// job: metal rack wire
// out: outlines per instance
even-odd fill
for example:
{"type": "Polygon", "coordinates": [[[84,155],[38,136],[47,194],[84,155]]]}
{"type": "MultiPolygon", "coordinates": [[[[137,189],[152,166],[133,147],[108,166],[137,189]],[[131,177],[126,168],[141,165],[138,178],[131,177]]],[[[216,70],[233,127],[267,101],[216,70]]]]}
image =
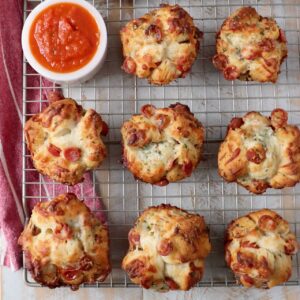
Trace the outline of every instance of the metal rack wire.
{"type": "MultiPolygon", "coordinates": [[[[228,185],[217,174],[216,156],[220,142],[224,137],[227,124],[233,116],[242,115],[248,111],[255,110],[268,114],[276,107],[285,108],[289,113],[290,123],[299,124],[300,108],[300,5],[298,0],[213,0],[173,0],[167,2],[181,4],[193,17],[198,27],[204,34],[199,56],[189,76],[165,87],[150,86],[147,82],[126,74],[120,70],[122,60],[119,30],[129,20],[142,15],[153,8],[158,7],[161,1],[157,0],[96,0],[92,2],[105,18],[109,35],[108,42],[109,48],[107,60],[101,72],[92,80],[84,84],[75,86],[62,86],[65,96],[74,98],[86,108],[95,108],[110,126],[110,132],[106,140],[109,155],[101,167],[93,172],[93,182],[97,193],[92,197],[94,201],[102,201],[110,229],[112,273],[104,283],[95,285],[83,285],[90,287],[121,287],[134,286],[119,267],[127,248],[127,234],[139,212],[151,205],[169,203],[203,215],[210,229],[213,251],[207,260],[204,278],[197,286],[231,286],[236,284],[233,274],[225,265],[223,249],[223,237],[226,226],[232,219],[245,214],[250,211],[265,207],[276,210],[289,222],[299,241],[300,233],[300,184],[295,187],[281,190],[271,190],[260,196],[255,196],[233,183],[228,185]],[[121,152],[119,131],[121,124],[133,114],[139,112],[141,106],[151,102],[159,108],[178,101],[187,104],[206,128],[205,159],[190,178],[164,187],[157,187],[135,181],[133,177],[120,163],[121,152]],[[287,34],[289,56],[282,66],[279,81],[275,84],[263,84],[237,81],[233,82],[226,81],[212,65],[211,58],[215,51],[215,34],[225,18],[233,11],[244,4],[254,6],[260,14],[274,17],[287,34]]],[[[33,198],[44,201],[47,197],[42,188],[46,185],[52,197],[56,196],[55,189],[56,183],[43,180],[42,176],[38,174],[38,180],[30,181],[30,173],[38,172],[31,167],[29,155],[23,142],[23,204],[29,218],[28,201],[33,198]],[[27,194],[28,185],[37,185],[39,192],[36,196],[27,194]]],[[[39,111],[45,101],[42,90],[54,87],[42,87],[42,78],[31,70],[28,64],[24,59],[23,88],[23,122],[34,113],[28,109],[32,102],[39,102],[39,111]],[[38,89],[40,96],[38,100],[30,99],[30,93],[38,89]],[[37,80],[41,85],[34,86],[31,79],[37,80]]],[[[300,283],[300,254],[293,259],[293,275],[285,285],[296,285],[300,283]]],[[[24,19],[40,1],[37,0],[24,1],[24,19]]],[[[27,284],[31,286],[40,286],[33,281],[25,268],[24,277],[27,284]]],[[[79,197],[86,199],[83,185],[79,197]]]]}

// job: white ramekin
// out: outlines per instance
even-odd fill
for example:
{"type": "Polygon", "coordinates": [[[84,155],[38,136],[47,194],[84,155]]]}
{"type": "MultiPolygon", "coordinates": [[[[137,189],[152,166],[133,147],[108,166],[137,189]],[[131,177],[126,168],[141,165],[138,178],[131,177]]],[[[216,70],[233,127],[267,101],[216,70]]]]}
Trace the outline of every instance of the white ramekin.
{"type": "Polygon", "coordinates": [[[105,61],[107,49],[107,32],[105,22],[100,14],[93,5],[84,0],[46,0],[33,9],[25,21],[22,32],[22,46],[25,57],[33,68],[44,77],[52,81],[59,83],[66,83],[73,84],[86,81],[92,78],[100,69],[105,61]],[[57,3],[73,3],[81,6],[87,10],[94,18],[98,26],[100,34],[100,42],[93,58],[83,67],[73,72],[63,73],[54,72],[47,69],[37,61],[31,51],[31,48],[29,42],[29,35],[32,24],[38,14],[46,8],[57,3]]]}

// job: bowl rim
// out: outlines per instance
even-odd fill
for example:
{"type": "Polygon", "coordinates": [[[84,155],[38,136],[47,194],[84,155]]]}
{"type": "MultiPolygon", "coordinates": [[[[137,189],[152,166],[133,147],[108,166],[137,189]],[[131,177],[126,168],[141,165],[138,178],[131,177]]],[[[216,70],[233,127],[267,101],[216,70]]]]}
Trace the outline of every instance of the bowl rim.
{"type": "Polygon", "coordinates": [[[105,58],[107,45],[107,31],[105,23],[103,18],[100,13],[93,5],[88,2],[84,0],[47,0],[42,2],[37,6],[33,9],[26,19],[23,26],[22,33],[21,42],[24,55],[27,60],[33,69],[43,76],[53,81],[67,82],[78,81],[83,78],[88,76],[92,72],[102,63],[105,58]],[[55,72],[48,69],[39,63],[32,53],[29,41],[29,35],[32,24],[35,19],[39,13],[50,6],[57,4],[61,4],[63,3],[72,3],[81,6],[87,10],[92,16],[97,24],[100,34],[100,42],[97,49],[95,54],[89,62],[81,68],[75,71],[64,73],[55,72]]]}

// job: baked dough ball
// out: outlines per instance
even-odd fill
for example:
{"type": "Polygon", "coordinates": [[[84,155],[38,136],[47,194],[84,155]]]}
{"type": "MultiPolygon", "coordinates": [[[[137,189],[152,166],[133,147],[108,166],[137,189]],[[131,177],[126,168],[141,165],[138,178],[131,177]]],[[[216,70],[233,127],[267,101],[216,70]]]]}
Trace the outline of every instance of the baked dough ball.
{"type": "Polygon", "coordinates": [[[201,158],[204,135],[204,130],[201,124],[190,111],[188,106],[177,103],[167,108],[157,109],[152,105],[146,105],[141,108],[142,115],[135,115],[128,121],[123,124],[121,130],[123,145],[123,161],[125,166],[132,172],[134,176],[143,181],[158,185],[163,185],[180,180],[191,175],[192,171],[196,168],[201,158]]]}
{"type": "Polygon", "coordinates": [[[56,181],[70,185],[76,184],[82,181],[84,173],[99,166],[106,156],[106,148],[101,139],[100,134],[106,134],[108,130],[106,123],[102,121],[100,115],[92,109],[85,110],[72,99],[66,99],[52,102],[45,110],[29,119],[25,125],[25,132],[26,142],[32,158],[35,168],[41,173],[48,176],[56,181]]]}
{"type": "Polygon", "coordinates": [[[227,230],[225,247],[226,255],[226,261],[228,265],[233,271],[241,283],[246,287],[259,287],[269,288],[287,281],[291,275],[292,269],[292,255],[297,253],[298,245],[294,234],[290,231],[288,223],[279,215],[273,211],[267,209],[263,209],[249,214],[235,220],[230,223],[227,230]]]}
{"type": "Polygon", "coordinates": [[[216,67],[223,72],[225,79],[230,80],[240,79],[241,80],[251,80],[261,82],[276,82],[280,70],[280,66],[283,60],[287,55],[287,43],[284,32],[280,29],[275,20],[265,17],[260,16],[253,7],[242,7],[236,11],[226,19],[217,35],[216,47],[217,53],[213,58],[213,62],[216,67]]]}
{"type": "Polygon", "coordinates": [[[182,8],[178,5],[168,5],[164,4],[158,9],[152,11],[137,19],[130,21],[121,31],[121,39],[123,46],[123,54],[125,59],[122,67],[124,71],[130,74],[134,74],[140,78],[147,78],[150,83],[161,85],[166,84],[180,77],[185,77],[190,70],[197,56],[199,49],[199,40],[202,34],[194,24],[193,20],[189,14],[182,8]]]}
{"type": "Polygon", "coordinates": [[[259,194],[265,192],[268,187],[279,189],[293,186],[300,181],[300,132],[298,128],[287,124],[288,117],[287,112],[281,109],[274,109],[270,118],[265,117],[257,112],[252,112],[248,113],[242,118],[233,118],[229,124],[226,137],[219,150],[218,157],[218,162],[219,174],[226,180],[230,182],[235,181],[253,193],[259,194]]]}
{"type": "Polygon", "coordinates": [[[51,288],[65,285],[69,285],[73,289],[77,289],[80,284],[85,283],[103,282],[110,271],[108,233],[107,227],[103,224],[90,212],[89,208],[72,193],[62,194],[49,202],[40,202],[34,206],[30,220],[19,239],[19,243],[24,251],[27,267],[36,281],[51,288]]]}
{"type": "Polygon", "coordinates": [[[174,206],[162,204],[163,205],[147,208],[137,220],[134,227],[130,231],[128,236],[129,240],[129,250],[122,263],[122,267],[126,271],[133,282],[147,288],[152,288],[160,291],[175,290],[188,290],[198,282],[202,277],[204,269],[204,260],[211,251],[211,245],[209,240],[208,231],[203,217],[196,214],[191,214],[174,206]]]}

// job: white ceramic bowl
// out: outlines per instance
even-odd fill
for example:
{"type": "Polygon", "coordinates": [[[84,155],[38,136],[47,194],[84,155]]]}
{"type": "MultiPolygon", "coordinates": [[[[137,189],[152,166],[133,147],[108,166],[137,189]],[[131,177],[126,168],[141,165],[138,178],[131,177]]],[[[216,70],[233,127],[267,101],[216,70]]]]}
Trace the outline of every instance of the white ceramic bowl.
{"type": "Polygon", "coordinates": [[[84,0],[46,0],[33,9],[33,10],[26,19],[22,32],[22,46],[25,57],[33,68],[44,77],[52,81],[59,83],[67,83],[72,84],[86,81],[92,78],[99,70],[105,61],[107,49],[107,33],[106,26],[102,17],[98,11],[91,4],[84,0]],[[46,68],[38,62],[32,53],[29,41],[29,35],[31,26],[37,15],[46,8],[57,3],[73,3],[81,6],[87,10],[94,18],[98,26],[100,34],[100,42],[93,58],[85,65],[81,68],[73,72],[63,73],[54,72],[46,68]]]}

